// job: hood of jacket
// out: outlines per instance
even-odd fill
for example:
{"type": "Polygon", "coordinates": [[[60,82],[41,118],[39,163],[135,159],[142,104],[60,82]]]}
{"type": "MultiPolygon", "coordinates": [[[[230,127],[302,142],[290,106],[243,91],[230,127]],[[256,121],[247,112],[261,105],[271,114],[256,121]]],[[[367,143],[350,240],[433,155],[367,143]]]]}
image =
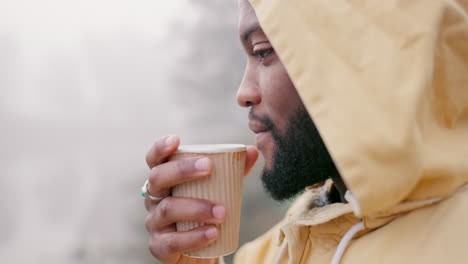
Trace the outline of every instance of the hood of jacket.
{"type": "Polygon", "coordinates": [[[344,181],[360,207],[356,213],[363,217],[387,215],[404,207],[415,208],[414,203],[425,199],[424,204],[447,196],[468,181],[468,0],[416,0],[412,1],[392,0],[309,0],[251,0],[260,23],[285,67],[317,127],[344,181]]]}

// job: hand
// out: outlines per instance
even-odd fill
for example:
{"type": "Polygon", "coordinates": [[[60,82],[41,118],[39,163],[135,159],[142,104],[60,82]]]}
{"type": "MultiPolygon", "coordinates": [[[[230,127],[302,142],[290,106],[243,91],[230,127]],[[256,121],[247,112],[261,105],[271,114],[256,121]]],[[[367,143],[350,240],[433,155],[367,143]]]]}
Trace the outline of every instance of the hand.
{"type": "MultiPolygon", "coordinates": [[[[225,221],[226,211],[224,207],[211,201],[193,198],[173,197],[168,197],[158,202],[145,199],[145,206],[148,212],[145,223],[146,228],[150,234],[149,247],[150,253],[165,264],[197,263],[202,264],[215,263],[213,259],[196,259],[183,256],[182,253],[207,246],[217,239],[218,232],[216,225],[225,221]],[[183,232],[177,232],[175,223],[180,221],[203,222],[207,225],[183,232]]],[[[171,188],[175,185],[209,176],[213,168],[213,163],[209,158],[201,157],[189,158],[173,161],[168,161],[169,157],[176,151],[180,143],[178,136],[168,136],[158,140],[148,152],[146,156],[146,161],[151,170],[149,178],[148,190],[151,195],[160,197],[169,194],[171,188]]],[[[258,159],[258,150],[254,147],[248,146],[246,155],[245,177],[258,159]]]]}

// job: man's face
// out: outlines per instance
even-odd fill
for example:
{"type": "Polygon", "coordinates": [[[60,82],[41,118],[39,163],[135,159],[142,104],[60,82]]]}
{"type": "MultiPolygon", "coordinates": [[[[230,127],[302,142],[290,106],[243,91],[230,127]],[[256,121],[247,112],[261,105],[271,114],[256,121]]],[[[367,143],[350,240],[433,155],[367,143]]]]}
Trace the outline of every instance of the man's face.
{"type": "Polygon", "coordinates": [[[271,132],[271,128],[259,120],[263,117],[269,119],[275,127],[280,136],[285,135],[288,127],[288,118],[296,111],[302,103],[298,94],[286,71],[265,34],[263,32],[259,24],[256,16],[248,1],[240,1],[240,21],[239,26],[241,42],[243,46],[248,58],[244,76],[237,94],[237,99],[240,106],[247,107],[251,107],[249,127],[256,133],[256,142],[265,159],[265,169],[272,169],[273,163],[273,155],[276,147],[271,132]]]}
{"type": "Polygon", "coordinates": [[[237,103],[243,107],[250,107],[249,126],[256,135],[256,142],[265,159],[265,166],[262,178],[263,183],[274,199],[279,200],[290,198],[307,186],[321,182],[336,173],[336,169],[331,159],[286,70],[260,26],[254,11],[247,0],[240,0],[240,18],[239,22],[240,40],[248,58],[244,76],[237,94],[237,103]]]}

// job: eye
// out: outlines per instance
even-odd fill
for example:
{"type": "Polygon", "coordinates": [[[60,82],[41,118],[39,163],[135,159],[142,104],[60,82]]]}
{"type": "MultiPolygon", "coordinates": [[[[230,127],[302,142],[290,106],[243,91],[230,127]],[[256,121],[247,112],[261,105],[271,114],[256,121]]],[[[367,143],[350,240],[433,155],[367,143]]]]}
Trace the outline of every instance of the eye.
{"type": "Polygon", "coordinates": [[[261,62],[269,55],[274,51],[273,48],[270,48],[266,49],[255,51],[250,55],[255,56],[259,58],[260,62],[261,62]]]}

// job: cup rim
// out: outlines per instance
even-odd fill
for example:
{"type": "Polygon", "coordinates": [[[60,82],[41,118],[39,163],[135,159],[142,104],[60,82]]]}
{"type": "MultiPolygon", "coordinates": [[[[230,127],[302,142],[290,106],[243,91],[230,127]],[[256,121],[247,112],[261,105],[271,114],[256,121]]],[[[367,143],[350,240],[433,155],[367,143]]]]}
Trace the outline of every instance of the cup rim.
{"type": "Polygon", "coordinates": [[[181,145],[176,152],[177,153],[210,153],[231,152],[238,152],[245,151],[246,149],[246,145],[240,144],[193,144],[191,145],[181,145]]]}

